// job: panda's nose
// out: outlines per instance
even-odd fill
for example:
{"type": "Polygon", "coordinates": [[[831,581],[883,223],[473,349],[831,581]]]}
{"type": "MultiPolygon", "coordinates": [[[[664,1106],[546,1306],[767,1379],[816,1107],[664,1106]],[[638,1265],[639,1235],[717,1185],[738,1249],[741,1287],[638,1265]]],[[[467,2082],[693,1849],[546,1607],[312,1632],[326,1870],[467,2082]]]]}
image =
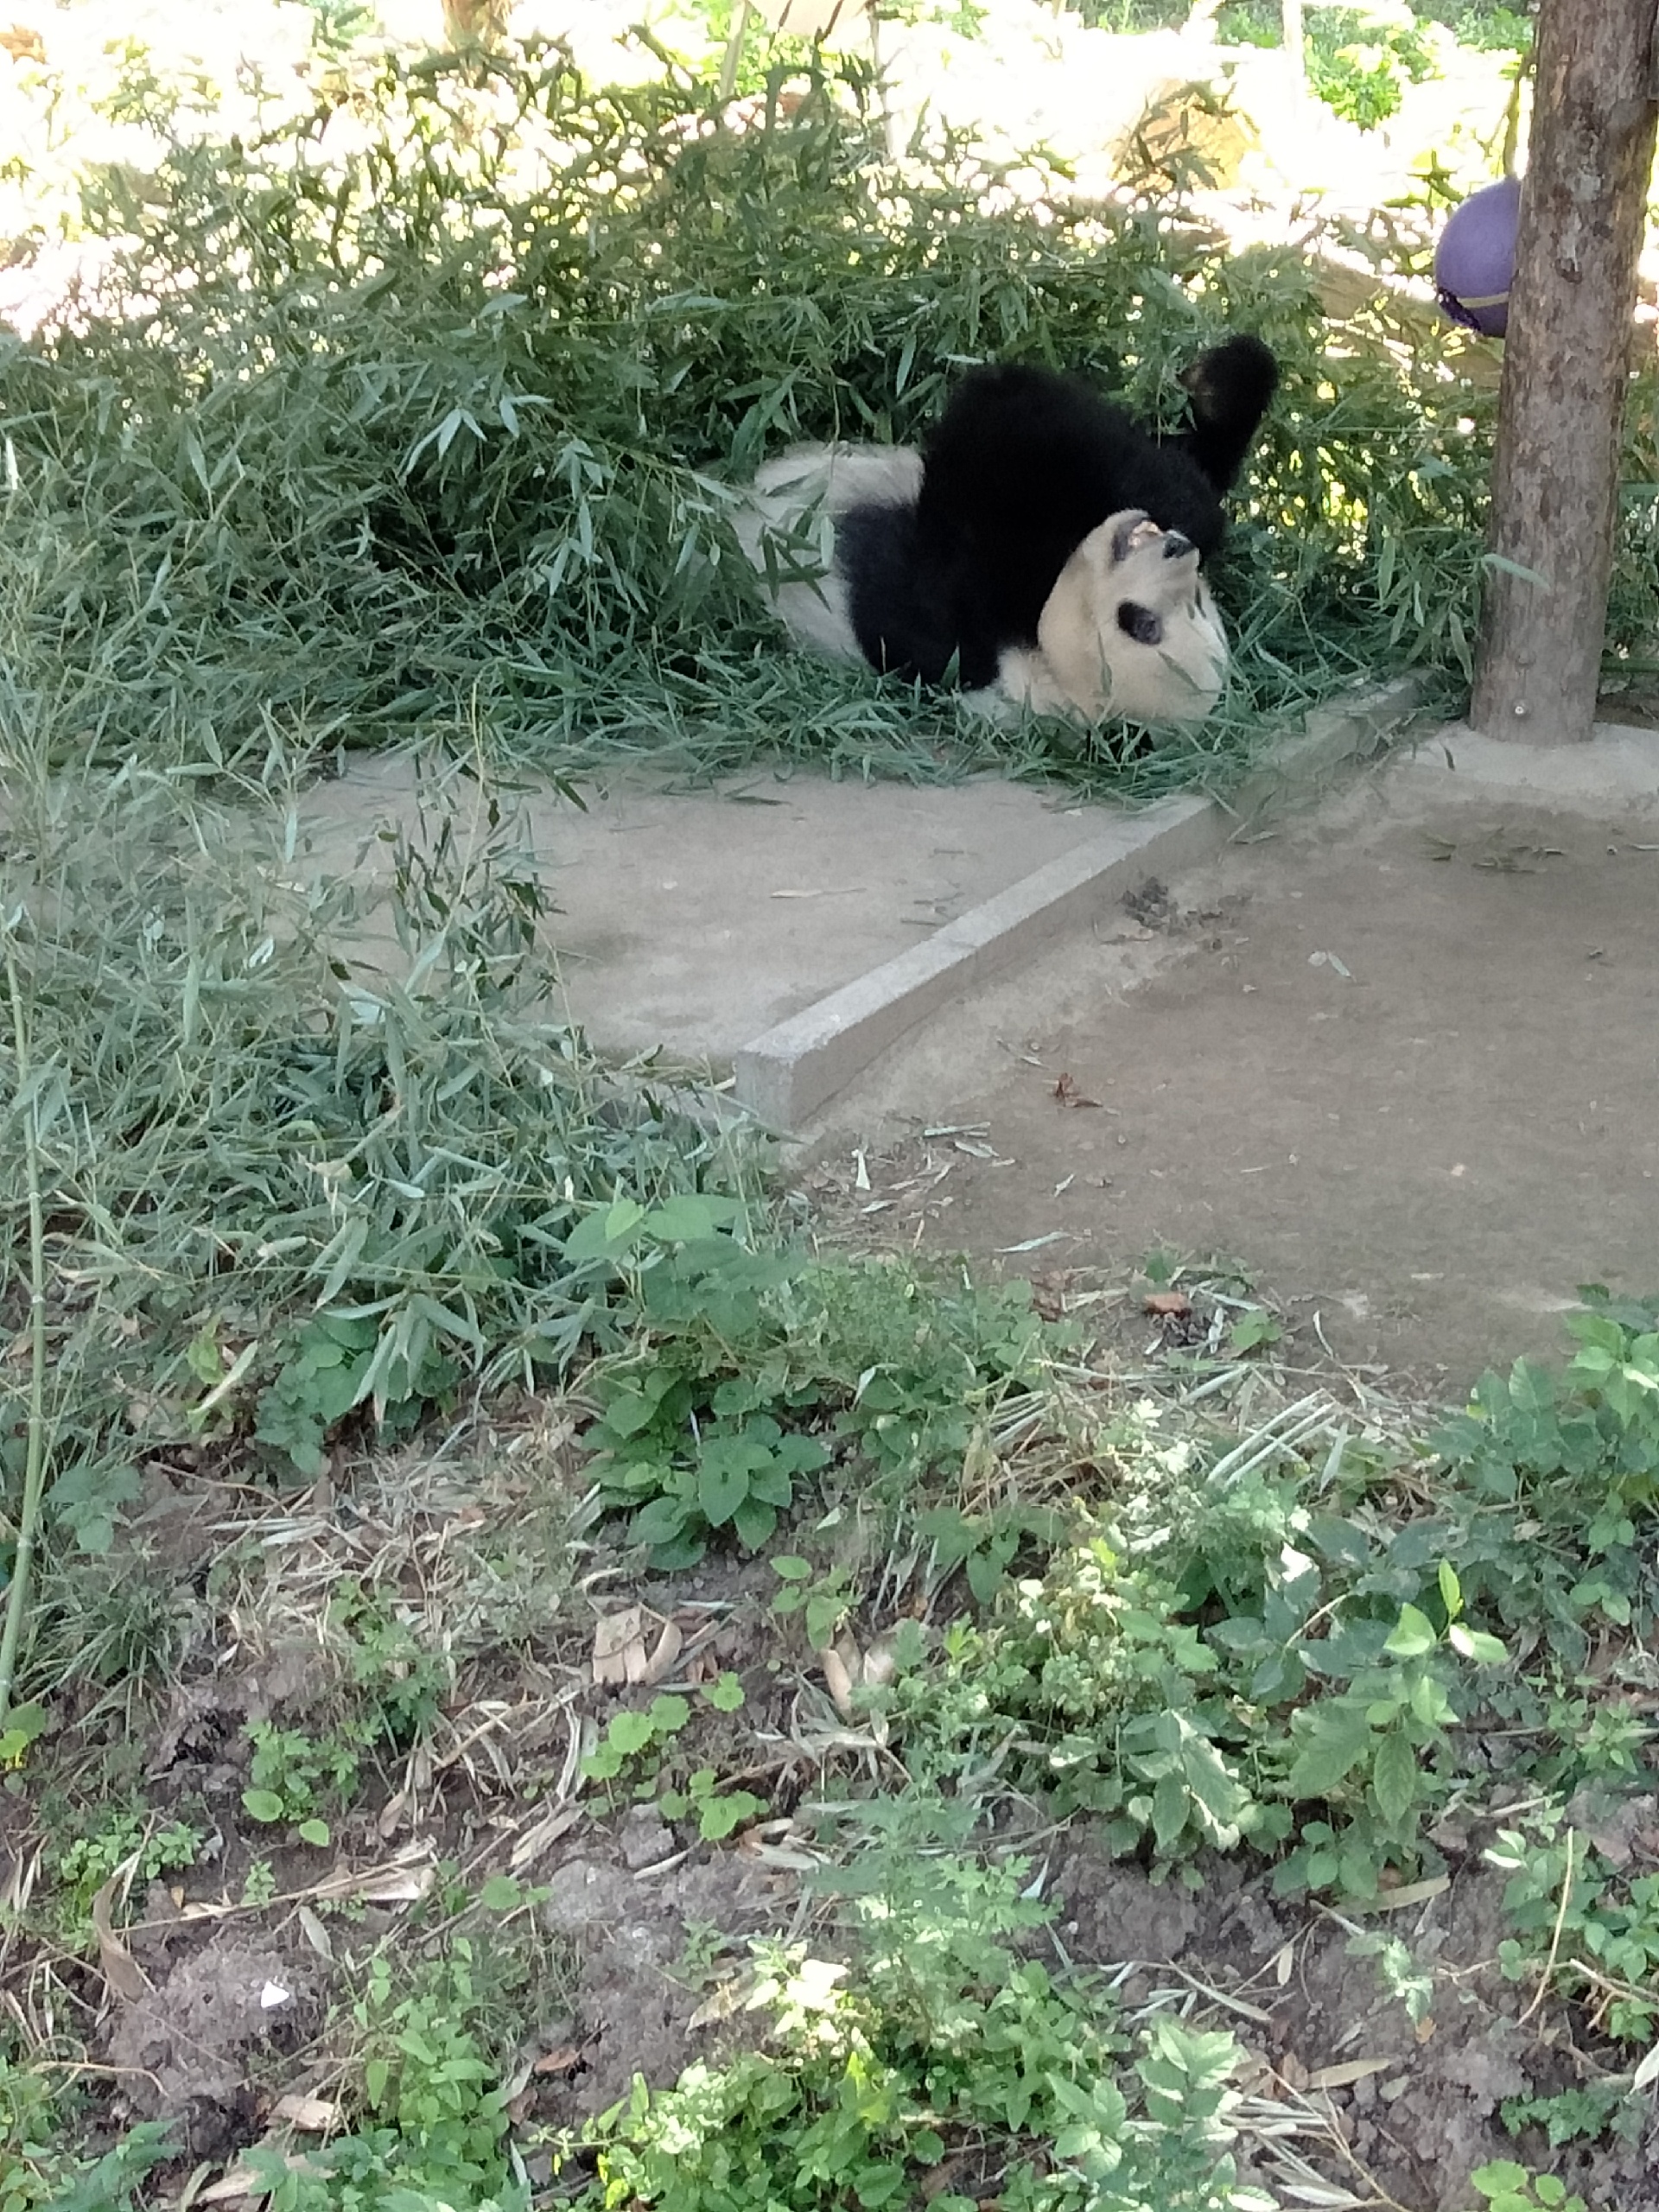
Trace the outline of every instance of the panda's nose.
{"type": "Polygon", "coordinates": [[[1173,559],[1185,556],[1193,550],[1192,541],[1179,532],[1169,532],[1166,537],[1163,549],[1164,557],[1173,559]]]}

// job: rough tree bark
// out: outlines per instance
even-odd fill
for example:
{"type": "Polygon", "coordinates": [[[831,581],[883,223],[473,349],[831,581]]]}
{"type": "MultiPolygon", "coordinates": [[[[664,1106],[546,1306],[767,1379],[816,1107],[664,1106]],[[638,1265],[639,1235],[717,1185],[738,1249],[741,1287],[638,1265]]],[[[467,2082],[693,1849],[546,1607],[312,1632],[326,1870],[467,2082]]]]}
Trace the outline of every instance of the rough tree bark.
{"type": "Polygon", "coordinates": [[[1491,546],[1471,719],[1483,734],[1541,745],[1588,740],[1593,719],[1615,535],[1620,448],[1639,250],[1656,131],[1653,84],[1654,0],[1541,0],[1537,30],[1530,146],[1510,309],[1492,494],[1491,546]]]}

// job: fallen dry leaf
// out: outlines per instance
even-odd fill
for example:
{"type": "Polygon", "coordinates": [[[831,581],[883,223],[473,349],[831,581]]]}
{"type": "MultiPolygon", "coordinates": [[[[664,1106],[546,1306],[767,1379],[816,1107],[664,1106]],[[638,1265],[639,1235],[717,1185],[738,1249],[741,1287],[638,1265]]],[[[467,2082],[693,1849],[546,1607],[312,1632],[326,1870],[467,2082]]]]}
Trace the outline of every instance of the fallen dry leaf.
{"type": "Polygon", "coordinates": [[[303,1904],[297,1909],[296,1916],[302,1933],[310,1947],[317,1955],[332,1962],[334,1954],[332,1939],[324,1923],[310,1907],[303,1904]]]}
{"type": "Polygon", "coordinates": [[[543,2055],[532,2062],[531,2073],[537,2075],[561,2075],[575,2071],[582,2055],[578,2046],[566,2044],[543,2055]]]}
{"type": "Polygon", "coordinates": [[[1450,1877],[1440,1875],[1390,1890],[1380,1889],[1377,1896],[1370,1901],[1370,1909],[1374,1911],[1396,1911],[1426,1903],[1450,1889],[1450,1877]]]}
{"type": "Polygon", "coordinates": [[[745,1830],[737,1838],[737,1850],[768,1868],[799,1872],[817,1872],[824,1864],[823,1855],[757,1840],[753,1830],[745,1830]]]}
{"type": "MultiPolygon", "coordinates": [[[[271,1901],[277,1905],[321,1900],[354,1899],[365,1903],[392,1905],[418,1902],[429,1890],[435,1878],[429,1843],[415,1840],[399,1847],[391,1862],[364,1870],[341,1869],[297,1892],[288,1893],[271,1901]]],[[[187,1904],[181,1916],[185,1921],[220,1919],[241,1915],[251,1909],[238,1902],[224,1900],[187,1904]]]]}
{"type": "Polygon", "coordinates": [[[618,1688],[641,1681],[647,1662],[644,1641],[644,1611],[638,1605],[601,1617],[595,1625],[592,1658],[594,1679],[596,1685],[618,1688]]]}
{"type": "Polygon", "coordinates": [[[747,1971],[739,1971],[718,1983],[708,1997],[693,2012],[687,2023],[688,2030],[695,2031],[733,2017],[749,2005],[757,1984],[755,1974],[747,1971]]]}
{"type": "Polygon", "coordinates": [[[840,1653],[832,1648],[825,1650],[822,1656],[822,1667],[827,1688],[838,1713],[844,1719],[851,1718],[853,1682],[850,1670],[840,1653]]]}
{"type": "Polygon", "coordinates": [[[248,2169],[238,2165],[200,2191],[192,2201],[196,2204],[207,2204],[246,2199],[251,2197],[257,2190],[264,2187],[248,2169]]]}
{"type": "Polygon", "coordinates": [[[370,1904],[391,1904],[420,1902],[431,1888],[435,1877],[429,1845],[412,1843],[401,1848],[391,1863],[364,1871],[344,1870],[315,1884],[307,1894],[313,1899],[353,1899],[370,1904]]]}
{"type": "Polygon", "coordinates": [[[319,2133],[331,2133],[343,2123],[340,2107],[331,2099],[295,2093],[284,2095],[278,2100],[272,2110],[272,2117],[302,2132],[319,2133]]]}
{"type": "Polygon", "coordinates": [[[1170,1291],[1148,1294],[1144,1302],[1144,1310],[1149,1314],[1165,1318],[1184,1318],[1192,1311],[1191,1299],[1184,1293],[1170,1291]]]}
{"type": "Polygon", "coordinates": [[[92,1901],[91,1915],[98,1942],[100,1968],[111,1992],[125,2002],[137,2002],[149,1993],[149,1983],[130,1950],[113,1929],[111,1910],[115,1893],[124,1879],[128,1870],[120,1868],[100,1887],[92,1901]]]}
{"type": "Polygon", "coordinates": [[[1240,2057],[1232,2078],[1234,2088],[1243,2095],[1273,2097],[1280,2086],[1270,2063],[1262,2054],[1246,2044],[1240,2044],[1240,2057]]]}
{"type": "Polygon", "coordinates": [[[1074,1077],[1068,1072],[1062,1072],[1052,1087],[1052,1096],[1063,1106],[1076,1109],[1098,1109],[1100,1102],[1081,1093],[1074,1077]]]}
{"type": "Polygon", "coordinates": [[[660,1634],[646,1663],[643,1681],[645,1686],[656,1686],[669,1675],[683,1647],[684,1637],[672,1618],[664,1621],[660,1634]]]}
{"type": "Polygon", "coordinates": [[[510,1868],[515,1873],[519,1872],[547,1850],[583,1817],[583,1808],[573,1802],[561,1805],[538,1821],[515,1840],[509,1855],[510,1868]]]}
{"type": "Polygon", "coordinates": [[[1335,2063],[1316,2069],[1308,2075],[1306,2086],[1310,2091],[1329,2090],[1349,2086],[1389,2069],[1395,2062],[1386,2058],[1367,2058],[1335,2063]]]}
{"type": "MultiPolygon", "coordinates": [[[[215,2182],[200,2190],[192,2200],[195,2204],[225,2202],[268,2195],[270,2186],[269,2180],[251,2173],[245,2166],[237,2165],[215,2182]]],[[[308,2175],[317,2171],[302,2154],[283,2154],[282,2163],[290,2174],[308,2175]]],[[[266,2143],[261,2148],[276,2147],[266,2143]]]]}

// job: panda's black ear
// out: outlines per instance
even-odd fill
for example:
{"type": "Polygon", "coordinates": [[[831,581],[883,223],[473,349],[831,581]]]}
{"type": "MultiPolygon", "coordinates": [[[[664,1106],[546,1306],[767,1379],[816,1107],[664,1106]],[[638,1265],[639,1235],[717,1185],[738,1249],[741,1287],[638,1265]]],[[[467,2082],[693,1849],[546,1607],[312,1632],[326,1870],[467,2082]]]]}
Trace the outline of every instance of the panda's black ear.
{"type": "Polygon", "coordinates": [[[1250,334],[1239,334],[1205,352],[1180,379],[1191,394],[1192,428],[1170,442],[1190,455],[1218,493],[1230,491],[1279,383],[1278,364],[1265,343],[1250,334]]]}
{"type": "Polygon", "coordinates": [[[1161,643],[1164,632],[1163,620],[1154,611],[1131,601],[1124,601],[1117,607],[1116,620],[1120,631],[1141,645],[1156,646],[1161,643]]]}

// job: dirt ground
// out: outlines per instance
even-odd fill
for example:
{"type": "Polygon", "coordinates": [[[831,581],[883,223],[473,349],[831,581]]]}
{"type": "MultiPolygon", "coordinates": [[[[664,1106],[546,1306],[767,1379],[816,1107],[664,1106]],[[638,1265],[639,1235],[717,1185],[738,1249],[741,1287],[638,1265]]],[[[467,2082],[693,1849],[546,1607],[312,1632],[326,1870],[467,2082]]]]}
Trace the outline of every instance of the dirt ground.
{"type": "Polygon", "coordinates": [[[1233,1259],[1284,1306],[1311,1351],[1390,1365],[1433,1394],[1464,1388],[1486,1363],[1560,1348],[1560,1315],[1587,1280],[1639,1294],[1659,1284],[1659,815],[1628,807],[1614,817],[1461,798],[1452,777],[1394,768],[1305,819],[1168,886],[1149,885],[1094,931],[927,1024],[836,1103],[817,1139],[819,1158],[880,1233],[990,1255],[1027,1270],[1133,1269],[1149,1250],[1233,1259]]]}
{"type": "MultiPolygon", "coordinates": [[[[1295,1353],[1389,1366],[1389,1390],[1443,1400],[1491,1361],[1560,1350],[1560,1316],[1586,1278],[1652,1291],[1659,1153],[1659,782],[1614,805],[1510,801],[1427,760],[1391,766],[1176,881],[1143,885],[1077,937],[920,1027],[838,1100],[798,1172],[829,1206],[817,1219],[883,1245],[969,1250],[1013,1270],[1128,1283],[1152,1251],[1232,1260],[1285,1313],[1295,1353]]],[[[584,1478],[557,1410],[546,1428],[479,1439],[462,1459],[357,1471],[348,1516],[319,1497],[279,1511],[290,1606],[261,1580],[272,1618],[372,1571],[449,1632],[486,1601],[505,1641],[447,1707],[442,1760],[419,1745],[337,1820],[328,1859],[273,1847],[244,1808],[248,1722],[332,1727],[309,1642],[255,1650],[246,1617],[202,1645],[168,1712],[134,1749],[149,1808],[213,1830],[198,1866],[149,1893],[99,1955],[111,1998],[98,2050],[117,2120],[175,2119],[188,2161],[230,2159],[279,2121],[317,2133],[336,2120],[340,2061],[324,2037],[335,1906],[364,1937],[388,1942],[437,1884],[439,1861],[505,1863],[535,1885],[548,1969],[537,2018],[510,2073],[510,2111],[538,2189],[556,2188],[543,2135],[607,2108],[639,2071],[661,2085],[741,2032],[707,2005],[760,1929],[836,1941],[804,1884],[797,1808],[823,1783],[813,1714],[830,1710],[771,1605],[766,1562],[703,1569],[675,1588],[605,1579],[607,1606],[628,1598],[676,1624],[686,1652],[740,1675],[745,1717],[709,1756],[767,1790],[770,1817],[734,1848],[701,1844],[643,1803],[617,1820],[576,1789],[574,1726],[604,1721],[618,1694],[591,1674],[588,1584],[562,1613],[573,1560],[567,1518],[584,1478]],[[258,1859],[272,1864],[272,1906],[238,1903],[258,1859]]],[[[1133,2024],[1175,2001],[1240,2038],[1241,2168],[1285,2202],[1468,2212],[1471,2169],[1499,2157],[1544,2164],[1599,2212],[1659,2212],[1652,2137],[1551,2150],[1536,2126],[1510,2135],[1505,2101],[1595,2084],[1612,2056],[1573,2013],[1502,1974],[1501,1878],[1482,1859],[1489,1827],[1460,1816],[1434,1832],[1446,1875],[1414,1885],[1360,1932],[1321,1904],[1274,1897],[1270,1870],[1246,1856],[1204,1861],[1195,1891],[1112,1859],[1087,1820],[1031,1836],[1057,1961],[1103,1971],[1133,2024]],[[1400,1943],[1386,1971],[1369,1933],[1400,1943]]],[[[206,1526],[225,1550],[222,1485],[184,1472],[158,1486],[135,1527],[150,1567],[197,1589],[206,1526]]],[[[973,893],[975,849],[928,817],[919,857],[952,897],[973,893]]],[[[1115,1311],[1129,1334],[1155,1332],[1133,1296],[1115,1311]]],[[[916,873],[882,880],[887,925],[916,873]]],[[[1630,1801],[1630,1816],[1659,1834],[1651,1795],[1630,1801]]],[[[826,883],[844,880],[830,846],[815,855],[826,883]]]]}
{"type": "MultiPolygon", "coordinates": [[[[109,1994],[96,2051],[112,2120],[176,2120],[186,2164],[231,2160],[279,2124],[317,2134],[338,2121],[341,2058],[325,2031],[339,1941],[425,1942],[410,1924],[450,1864],[505,1866],[539,1891],[537,2013],[508,2074],[509,2108],[538,2190],[557,2190],[545,2135],[605,2110],[641,2071],[659,2086],[747,2031],[710,2008],[760,1930],[834,1945],[837,1930],[802,1884],[812,1824],[796,1815],[836,1783],[834,1710],[772,1602],[769,1564],[709,1565],[674,1586],[624,1580],[569,1533],[585,1475],[563,1408],[437,1454],[352,1472],[349,1513],[334,1510],[333,1478],[302,1505],[273,1501],[257,1583],[226,1569],[225,1489],[210,1471],[160,1477],[133,1530],[152,1575],[175,1578],[197,1608],[207,1534],[225,1578],[219,1626],[200,1641],[170,1707],[130,1748],[149,1813],[203,1829],[200,1864],[148,1890],[98,1955],[109,1994]],[[371,1573],[439,1638],[487,1605],[502,1645],[458,1683],[435,1740],[399,1754],[336,1819],[327,1855],[282,1845],[246,1809],[248,1724],[267,1718],[323,1736],[336,1726],[315,1637],[296,1638],[290,1616],[371,1573]],[[741,1677],[743,1719],[708,1745],[710,1764],[766,1791],[768,1818],[734,1846],[706,1845],[645,1803],[618,1817],[578,1787],[576,1748],[618,1701],[589,1663],[595,1583],[607,1608],[637,1603],[677,1630],[679,1656],[741,1677]],[[270,1866],[269,1906],[245,1901],[254,1864],[270,1866]],[[283,1626],[262,1650],[257,1620],[283,1626]]],[[[1287,1316],[1294,1353],[1380,1363],[1441,1401],[1490,1360],[1560,1349],[1560,1314],[1586,1277],[1651,1290],[1659,1149],[1659,798],[1592,808],[1504,802],[1445,772],[1401,763],[1169,885],[1145,884],[1078,937],[918,1029],[840,1100],[801,1173],[831,1202],[826,1218],[885,1246],[965,1249],[1035,1276],[1130,1281],[1151,1250],[1233,1258],[1287,1316]]],[[[1275,1897],[1270,1869],[1246,1855],[1203,1862],[1195,1891],[1112,1859],[1090,1821],[1031,1830],[1033,1874],[1057,1914],[1039,1955],[1105,1974],[1132,2024],[1176,2002],[1241,2041],[1241,2167],[1285,2203],[1469,2212],[1471,2170],[1508,2156],[1546,2165],[1599,2212],[1659,2212],[1651,2137],[1551,2150],[1537,2126],[1509,2133],[1505,2101],[1595,2084],[1617,2056],[1569,2010],[1502,1973],[1501,1877],[1482,1859],[1491,1823],[1459,1815],[1434,1832],[1446,1867],[1356,1929],[1322,1904],[1275,1897]]],[[[974,887],[941,834],[920,857],[974,887]]],[[[1154,1333],[1133,1296],[1114,1311],[1129,1335],[1154,1333]]],[[[1652,1795],[1630,1800],[1630,1816],[1659,1834],[1652,1795]]]]}
{"type": "MultiPolygon", "coordinates": [[[[1033,1854],[1055,1919],[1027,1947],[1051,1965],[1103,1974],[1130,2024],[1172,2009],[1234,2032],[1244,2053],[1236,2077],[1239,2177],[1279,2192],[1275,2201],[1414,2212],[1468,2212],[1470,2172],[1491,2158],[1538,2158],[1597,2208],[1659,2212],[1651,2142],[1611,2141],[1548,2152],[1536,2129],[1516,2139],[1501,2119],[1505,2100],[1583,2085],[1600,2070],[1554,2012],[1528,2019],[1529,1986],[1508,1980],[1498,1964],[1501,1881],[1471,1848],[1452,1847],[1452,1870],[1386,1916],[1405,1978],[1394,1987],[1355,1922],[1273,1895],[1269,1873],[1239,1859],[1207,1859],[1192,1891],[1112,1858],[1089,1821],[1040,1839],[1033,1854]],[[1415,1980],[1426,2001],[1414,2018],[1402,1992],[1415,1980]]],[[[718,2065],[757,2030],[709,1993],[739,1971],[752,1936],[788,1929],[820,1955],[842,1956],[838,1936],[785,1853],[695,1847],[689,1853],[648,1805],[608,1830],[579,1821],[559,1862],[545,1872],[541,1923],[564,1955],[515,2072],[511,2117],[531,2135],[525,2167],[538,2190],[555,2181],[545,2132],[579,2126],[625,2097],[636,2076],[668,2087],[692,2061],[718,2065]]],[[[316,2044],[325,1969],[288,1913],[269,1937],[182,1919],[157,1885],[122,1957],[140,1980],[111,2017],[106,2043],[130,2113],[174,2119],[191,2160],[226,2158],[262,2135],[273,2081],[285,2086],[276,2113],[317,2130],[334,2079],[316,2044]]],[[[430,1862],[411,1853],[402,1867],[354,1878],[369,1929],[389,1934],[397,1914],[386,1900],[418,1894],[430,1862]]]]}
{"type": "MultiPolygon", "coordinates": [[[[1281,2201],[1436,2212],[1469,2203],[1468,2174],[1488,2159],[1520,2154],[1499,2115],[1504,2100],[1579,2082],[1591,2072],[1580,2051],[1548,2026],[1522,2021],[1528,1995],[1497,1965],[1502,1881],[1471,1853],[1454,1853],[1454,1872],[1388,1922],[1432,1997],[1417,2019],[1343,1918],[1273,1897],[1268,1875],[1236,1859],[1208,1859],[1198,1889],[1152,1882],[1138,1866],[1111,1858],[1088,1822],[1077,1821],[1039,1858],[1055,1924],[1031,1940],[1037,1956],[1109,1976],[1130,2020],[1226,1993],[1225,2020],[1245,2051],[1238,2074],[1241,2177],[1281,2190],[1281,2201]]],[[[669,2082],[696,2057],[712,2063],[744,2030],[711,2028],[700,1990],[678,1966],[691,1929],[720,1929],[722,1951],[740,1955],[743,1934],[797,1916],[836,1946],[792,1876],[724,1853],[683,1864],[668,1832],[646,1808],[625,1823],[613,1851],[587,1848],[556,1870],[544,1913],[548,1926],[576,1943],[581,1963],[569,2012],[547,2023],[546,2036],[576,2060],[539,2094],[540,2116],[566,2126],[601,2111],[626,2093],[635,2071],[669,2082]]],[[[1648,2145],[1624,2143],[1551,2154],[1550,2164],[1597,2204],[1655,2212],[1659,2202],[1648,2145]]]]}

